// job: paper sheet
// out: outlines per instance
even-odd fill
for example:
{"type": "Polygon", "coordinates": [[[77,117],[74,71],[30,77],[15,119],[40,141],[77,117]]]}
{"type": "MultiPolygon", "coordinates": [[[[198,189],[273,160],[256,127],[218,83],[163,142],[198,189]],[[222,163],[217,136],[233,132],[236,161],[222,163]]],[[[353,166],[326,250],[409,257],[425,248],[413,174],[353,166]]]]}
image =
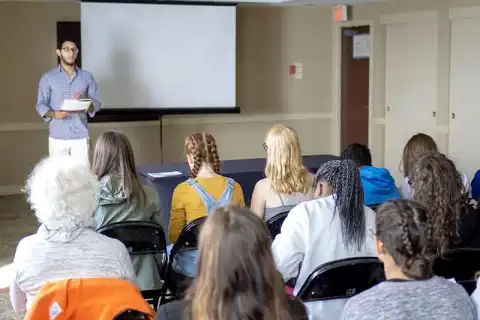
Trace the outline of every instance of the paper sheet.
{"type": "Polygon", "coordinates": [[[63,105],[61,106],[60,110],[65,111],[85,111],[89,107],[93,100],[89,99],[81,99],[77,100],[73,99],[67,99],[63,101],[63,105]]]}
{"type": "Polygon", "coordinates": [[[171,172],[162,172],[152,173],[148,173],[148,177],[149,176],[153,178],[162,178],[176,176],[181,176],[184,174],[181,172],[177,171],[173,171],[171,172]]]}

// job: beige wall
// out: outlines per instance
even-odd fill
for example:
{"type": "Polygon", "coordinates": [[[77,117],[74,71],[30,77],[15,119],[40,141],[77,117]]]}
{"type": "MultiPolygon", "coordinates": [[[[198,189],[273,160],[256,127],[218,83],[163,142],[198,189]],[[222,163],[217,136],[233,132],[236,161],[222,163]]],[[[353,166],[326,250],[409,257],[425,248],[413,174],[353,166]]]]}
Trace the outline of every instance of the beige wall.
{"type": "MultiPolygon", "coordinates": [[[[333,25],[330,20],[330,7],[297,7],[247,6],[238,8],[237,52],[238,56],[237,99],[242,111],[241,115],[170,116],[164,119],[164,161],[178,161],[183,159],[182,145],[184,136],[195,131],[209,131],[217,137],[221,157],[225,159],[259,157],[263,155],[261,144],[265,131],[275,122],[293,125],[299,133],[305,154],[337,153],[335,142],[336,131],[333,104],[333,25]],[[304,79],[296,80],[287,74],[287,66],[294,62],[302,62],[304,67],[304,79]]],[[[2,113],[0,120],[0,194],[18,190],[31,166],[47,153],[47,126],[39,119],[34,109],[37,83],[41,74],[55,65],[56,21],[78,21],[80,14],[79,3],[62,3],[0,2],[0,106],[2,113]]],[[[355,20],[370,20],[374,22],[375,52],[373,87],[371,141],[375,162],[383,165],[384,127],[384,90],[385,28],[379,24],[381,14],[437,9],[441,12],[441,49],[439,67],[439,133],[437,137],[442,148],[446,150],[448,139],[448,84],[449,36],[448,7],[478,4],[478,0],[392,0],[391,3],[355,6],[353,14],[355,20]]],[[[95,124],[91,126],[92,141],[104,130],[112,128],[124,131],[132,140],[138,163],[156,162],[160,160],[160,130],[157,122],[145,123],[95,124]]]]}

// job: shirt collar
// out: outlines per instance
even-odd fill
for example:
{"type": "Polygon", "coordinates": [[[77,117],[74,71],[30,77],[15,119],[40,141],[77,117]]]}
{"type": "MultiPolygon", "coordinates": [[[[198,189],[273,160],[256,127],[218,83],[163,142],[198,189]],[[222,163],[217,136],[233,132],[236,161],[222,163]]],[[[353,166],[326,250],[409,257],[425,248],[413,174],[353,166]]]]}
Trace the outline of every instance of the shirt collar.
{"type": "MultiPolygon", "coordinates": [[[[58,64],[57,68],[57,72],[64,72],[64,70],[61,65],[62,64],[58,64]]],[[[74,70],[77,74],[81,72],[81,68],[80,68],[77,66],[75,66],[75,70],[74,70]]]]}

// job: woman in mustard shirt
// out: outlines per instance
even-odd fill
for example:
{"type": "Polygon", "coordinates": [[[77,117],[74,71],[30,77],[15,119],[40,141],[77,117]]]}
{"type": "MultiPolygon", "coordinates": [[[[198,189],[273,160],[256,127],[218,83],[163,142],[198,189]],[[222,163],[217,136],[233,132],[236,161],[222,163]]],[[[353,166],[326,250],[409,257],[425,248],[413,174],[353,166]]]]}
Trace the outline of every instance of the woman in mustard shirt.
{"type": "MultiPolygon", "coordinates": [[[[179,184],[175,189],[173,194],[168,236],[172,243],[176,242],[183,228],[190,222],[196,219],[206,216],[218,206],[237,205],[241,207],[245,207],[245,203],[241,186],[232,179],[220,175],[220,162],[216,142],[213,136],[208,133],[196,133],[185,138],[185,149],[188,163],[190,167],[192,177],[186,181],[179,184]]],[[[177,264],[174,260],[173,266],[176,271],[186,276],[194,277],[196,272],[195,265],[185,266],[179,260],[177,264]]]]}

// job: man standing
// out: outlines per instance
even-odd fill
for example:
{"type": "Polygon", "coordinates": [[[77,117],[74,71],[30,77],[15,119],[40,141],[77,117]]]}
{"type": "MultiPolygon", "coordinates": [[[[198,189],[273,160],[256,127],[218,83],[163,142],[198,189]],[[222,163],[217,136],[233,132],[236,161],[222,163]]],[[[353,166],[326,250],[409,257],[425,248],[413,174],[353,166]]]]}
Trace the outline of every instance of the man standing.
{"type": "Polygon", "coordinates": [[[74,41],[64,41],[59,43],[56,53],[60,61],[59,65],[42,76],[39,83],[38,94],[36,109],[39,114],[45,121],[49,122],[49,155],[64,154],[69,154],[75,157],[82,158],[89,162],[89,139],[87,118],[87,114],[92,118],[99,109],[101,105],[98,99],[98,94],[96,82],[91,73],[76,66],[76,60],[79,51],[74,41]],[[79,99],[87,98],[92,100],[92,103],[86,111],[72,112],[60,111],[65,99],[79,99]]]}

